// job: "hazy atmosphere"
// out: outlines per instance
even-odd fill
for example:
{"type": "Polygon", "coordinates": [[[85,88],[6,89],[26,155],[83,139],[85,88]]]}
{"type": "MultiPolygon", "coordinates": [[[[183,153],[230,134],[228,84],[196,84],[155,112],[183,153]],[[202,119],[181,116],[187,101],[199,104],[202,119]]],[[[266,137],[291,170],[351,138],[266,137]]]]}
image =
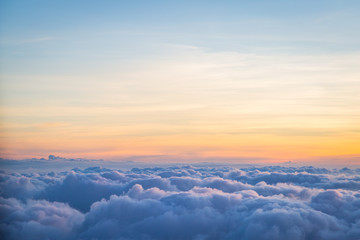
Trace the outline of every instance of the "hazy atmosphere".
{"type": "Polygon", "coordinates": [[[253,159],[258,162],[269,163],[292,160],[301,161],[327,158],[330,162],[340,158],[347,164],[359,164],[360,124],[360,50],[359,1],[276,1],[32,1],[1,1],[1,40],[0,44],[1,96],[1,154],[3,158],[18,159],[47,156],[52,154],[75,158],[80,157],[118,160],[131,156],[161,156],[162,161],[177,159],[191,161],[195,159],[218,158],[234,160],[241,158],[253,159]]]}

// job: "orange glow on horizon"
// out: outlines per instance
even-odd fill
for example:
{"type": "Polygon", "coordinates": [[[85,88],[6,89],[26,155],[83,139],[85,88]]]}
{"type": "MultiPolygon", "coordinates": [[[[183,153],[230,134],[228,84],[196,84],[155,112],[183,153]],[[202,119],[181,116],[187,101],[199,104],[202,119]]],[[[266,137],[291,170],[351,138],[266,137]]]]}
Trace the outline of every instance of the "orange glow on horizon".
{"type": "Polygon", "coordinates": [[[48,132],[34,134],[12,133],[2,134],[2,139],[8,139],[1,142],[2,150],[2,157],[21,159],[21,158],[44,157],[50,154],[73,158],[83,157],[92,159],[119,160],[128,157],[135,156],[146,161],[149,156],[153,156],[150,161],[156,161],[156,156],[160,156],[158,161],[175,161],[179,159],[190,162],[205,159],[224,159],[224,161],[236,162],[237,157],[241,162],[248,158],[248,163],[273,163],[303,159],[303,160],[320,157],[343,156],[349,156],[359,154],[360,134],[349,134],[346,138],[337,136],[312,136],[283,136],[267,134],[245,134],[241,135],[231,134],[183,134],[152,136],[122,136],[118,134],[109,135],[105,132],[102,136],[100,132],[92,133],[91,137],[81,131],[77,134],[73,133],[68,135],[56,130],[50,137],[48,132]]]}

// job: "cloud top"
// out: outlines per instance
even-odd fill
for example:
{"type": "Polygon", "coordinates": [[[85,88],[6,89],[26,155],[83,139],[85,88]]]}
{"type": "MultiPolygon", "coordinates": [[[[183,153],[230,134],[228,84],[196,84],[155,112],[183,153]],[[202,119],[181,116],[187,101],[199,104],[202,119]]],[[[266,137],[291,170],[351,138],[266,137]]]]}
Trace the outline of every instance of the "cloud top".
{"type": "Polygon", "coordinates": [[[331,169],[308,167],[254,167],[244,168],[218,167],[199,167],[183,166],[162,168],[137,168],[127,171],[97,167],[54,173],[0,173],[0,184],[1,188],[0,209],[1,217],[0,230],[5,239],[37,239],[41,238],[52,239],[296,239],[360,239],[360,186],[359,169],[331,169]]]}

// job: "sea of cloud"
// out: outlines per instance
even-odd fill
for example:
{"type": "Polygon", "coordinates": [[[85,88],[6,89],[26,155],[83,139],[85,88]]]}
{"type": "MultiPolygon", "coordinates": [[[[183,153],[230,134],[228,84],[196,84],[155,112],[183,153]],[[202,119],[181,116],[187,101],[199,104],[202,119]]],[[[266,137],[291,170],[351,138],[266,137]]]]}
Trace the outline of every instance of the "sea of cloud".
{"type": "Polygon", "coordinates": [[[210,167],[174,166],[172,167],[136,168],[126,171],[100,167],[78,168],[61,172],[32,172],[22,173],[0,172],[0,234],[3,239],[193,239],[288,239],[294,240],[303,239],[325,240],[360,239],[360,169],[332,169],[308,167],[210,167]]]}

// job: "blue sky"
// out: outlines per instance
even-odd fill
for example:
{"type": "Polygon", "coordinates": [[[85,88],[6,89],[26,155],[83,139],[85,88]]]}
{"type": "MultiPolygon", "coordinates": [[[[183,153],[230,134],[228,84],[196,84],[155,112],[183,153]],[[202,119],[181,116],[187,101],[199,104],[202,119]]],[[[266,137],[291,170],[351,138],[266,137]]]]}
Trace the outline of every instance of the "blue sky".
{"type": "Polygon", "coordinates": [[[215,157],[247,157],[264,158],[278,156],[295,158],[353,155],[359,154],[355,147],[359,142],[359,75],[360,23],[359,1],[123,1],[1,1],[0,25],[0,68],[1,84],[2,142],[1,155],[14,158],[46,156],[51,153],[68,157],[88,156],[92,158],[114,157],[136,155],[140,147],[143,155],[215,157]],[[305,155],[300,148],[308,149],[305,155]],[[214,142],[224,144],[217,147],[214,142]]]}
{"type": "Polygon", "coordinates": [[[2,1],[1,45],[3,73],[54,73],[58,74],[71,72],[86,71],[93,66],[110,64],[114,59],[123,61],[167,54],[163,44],[180,44],[200,47],[210,51],[237,51],[247,53],[277,53],[290,54],[328,52],[351,52],[359,50],[359,18],[358,13],[359,5],[358,1],[197,1],[87,1],[2,1]]]}

